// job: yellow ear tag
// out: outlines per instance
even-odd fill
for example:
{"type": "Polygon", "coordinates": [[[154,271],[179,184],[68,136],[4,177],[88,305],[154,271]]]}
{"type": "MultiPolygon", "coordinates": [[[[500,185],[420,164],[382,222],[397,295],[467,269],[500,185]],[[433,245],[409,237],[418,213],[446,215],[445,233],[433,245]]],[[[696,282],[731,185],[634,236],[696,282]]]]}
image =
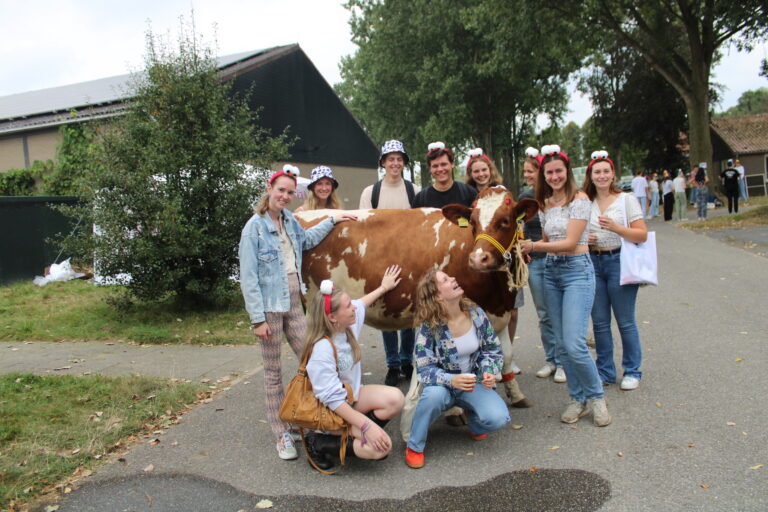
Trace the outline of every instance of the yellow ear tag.
{"type": "Polygon", "coordinates": [[[458,226],[464,228],[468,227],[469,226],[469,222],[467,218],[463,217],[460,217],[458,220],[458,226]]]}

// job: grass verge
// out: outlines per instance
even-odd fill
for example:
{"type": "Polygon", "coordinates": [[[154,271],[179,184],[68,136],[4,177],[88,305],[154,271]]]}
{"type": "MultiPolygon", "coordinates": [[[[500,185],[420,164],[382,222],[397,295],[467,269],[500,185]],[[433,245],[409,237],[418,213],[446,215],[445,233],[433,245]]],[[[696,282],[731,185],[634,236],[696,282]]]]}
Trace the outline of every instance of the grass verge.
{"type": "Polygon", "coordinates": [[[737,214],[711,217],[703,221],[689,222],[680,225],[687,229],[718,229],[742,227],[768,225],[768,196],[750,198],[750,208],[737,214]]]}
{"type": "Polygon", "coordinates": [[[87,281],[76,280],[64,282],[53,282],[41,288],[28,281],[0,287],[0,340],[35,341],[125,340],[146,343],[234,344],[255,342],[241,299],[228,309],[213,311],[190,311],[180,312],[169,303],[149,304],[137,303],[125,312],[117,310],[106,303],[105,299],[114,294],[114,286],[95,286],[87,281]]]}
{"type": "Polygon", "coordinates": [[[68,481],[88,476],[106,454],[120,448],[126,439],[143,431],[152,432],[169,426],[177,421],[177,414],[187,410],[187,406],[203,396],[203,385],[148,377],[62,376],[40,376],[16,373],[0,375],[0,478],[0,508],[16,509],[18,501],[27,502],[42,493],[61,491],[66,492],[68,481]]]}

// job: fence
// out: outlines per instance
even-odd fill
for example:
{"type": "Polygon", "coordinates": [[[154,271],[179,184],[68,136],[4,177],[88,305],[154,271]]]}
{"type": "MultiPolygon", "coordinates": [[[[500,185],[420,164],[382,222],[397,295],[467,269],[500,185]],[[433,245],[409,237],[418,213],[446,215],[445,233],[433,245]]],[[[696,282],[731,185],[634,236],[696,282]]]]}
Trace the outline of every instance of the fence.
{"type": "Polygon", "coordinates": [[[35,196],[31,197],[0,197],[0,260],[0,285],[22,280],[31,280],[37,275],[42,275],[45,267],[55,262],[59,262],[68,256],[63,255],[56,261],[60,249],[47,241],[60,233],[70,233],[75,223],[51,206],[61,204],[75,204],[78,198],[69,196],[35,196]]]}

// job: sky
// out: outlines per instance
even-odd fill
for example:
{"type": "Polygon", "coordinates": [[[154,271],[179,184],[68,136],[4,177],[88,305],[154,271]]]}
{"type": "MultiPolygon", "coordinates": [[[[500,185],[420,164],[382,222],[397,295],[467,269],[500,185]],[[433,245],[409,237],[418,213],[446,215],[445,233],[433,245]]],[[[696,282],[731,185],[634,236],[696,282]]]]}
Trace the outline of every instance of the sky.
{"type": "MultiPolygon", "coordinates": [[[[174,36],[178,31],[180,15],[189,21],[193,10],[197,32],[216,49],[219,56],[287,44],[298,43],[328,82],[334,84],[340,80],[338,65],[342,57],[354,53],[356,47],[350,40],[349,13],[339,0],[135,0],[131,2],[112,0],[0,0],[0,31],[4,41],[0,49],[0,96],[64,85],[122,74],[142,69],[145,50],[145,35],[149,27],[156,34],[174,36]]],[[[760,60],[768,55],[768,44],[764,43],[749,54],[726,48],[724,57],[713,73],[713,80],[725,86],[719,111],[734,106],[744,91],[768,86],[768,79],[759,76],[760,60]]],[[[565,120],[582,124],[591,114],[591,106],[587,97],[574,91],[565,120]]]]}

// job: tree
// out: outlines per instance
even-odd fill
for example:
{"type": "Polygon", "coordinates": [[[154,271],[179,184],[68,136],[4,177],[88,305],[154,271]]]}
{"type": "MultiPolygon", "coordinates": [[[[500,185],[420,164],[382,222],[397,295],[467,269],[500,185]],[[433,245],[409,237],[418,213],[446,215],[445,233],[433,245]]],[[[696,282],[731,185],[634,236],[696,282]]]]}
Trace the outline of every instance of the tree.
{"type": "Polygon", "coordinates": [[[740,97],[736,105],[726,111],[721,113],[718,117],[727,116],[737,116],[764,113],[768,112],[768,88],[763,87],[758,89],[745,91],[740,97]]]}
{"type": "Polygon", "coordinates": [[[754,42],[768,33],[768,5],[762,0],[624,0],[591,0],[583,2],[561,2],[557,0],[548,0],[549,7],[570,17],[580,17],[585,27],[594,27],[596,31],[609,31],[627,46],[638,52],[677,92],[685,102],[689,124],[690,162],[709,161],[710,183],[717,183],[715,167],[712,163],[712,148],[710,136],[710,78],[712,66],[724,45],[732,43],[744,49],[750,49],[754,42]]]}
{"type": "Polygon", "coordinates": [[[545,33],[537,21],[538,10],[530,3],[511,4],[501,0],[351,0],[345,5],[351,12],[350,24],[357,52],[341,62],[342,81],[336,89],[375,140],[402,138],[409,147],[423,151],[429,141],[442,140],[454,147],[480,146],[497,161],[509,185],[518,177],[515,157],[524,151],[523,143],[532,131],[539,113],[555,119],[561,116],[566,104],[565,77],[579,67],[582,45],[569,43],[569,32],[545,33]]]}
{"type": "Polygon", "coordinates": [[[44,184],[45,192],[51,195],[72,195],[79,196],[84,192],[83,187],[89,186],[83,180],[87,167],[95,162],[97,149],[96,138],[96,126],[89,123],[64,124],[59,130],[61,141],[57,147],[56,160],[52,172],[45,177],[44,184]]]}
{"type": "Polygon", "coordinates": [[[98,226],[98,236],[92,236],[89,228],[69,245],[85,257],[93,257],[100,273],[107,276],[131,274],[127,289],[130,298],[157,300],[172,297],[178,301],[198,306],[210,305],[231,295],[233,284],[230,278],[238,273],[237,246],[241,229],[251,213],[253,204],[264,184],[263,179],[248,179],[244,163],[264,168],[286,155],[285,135],[272,139],[264,130],[255,127],[256,118],[242,98],[233,98],[229,85],[220,83],[215,59],[192,29],[183,25],[177,47],[159,41],[151,32],[147,34],[146,70],[134,77],[127,112],[100,132],[94,161],[86,169],[85,181],[89,186],[83,193],[84,205],[70,212],[83,218],[85,224],[98,226]]]}
{"type": "Polygon", "coordinates": [[[606,37],[602,41],[598,51],[588,61],[588,65],[582,73],[578,87],[590,96],[594,111],[592,119],[599,136],[611,154],[619,170],[625,165],[635,169],[642,168],[655,169],[685,167],[679,147],[679,133],[687,130],[686,108],[682,100],[672,87],[633,50],[624,46],[620,41],[606,37]]]}

